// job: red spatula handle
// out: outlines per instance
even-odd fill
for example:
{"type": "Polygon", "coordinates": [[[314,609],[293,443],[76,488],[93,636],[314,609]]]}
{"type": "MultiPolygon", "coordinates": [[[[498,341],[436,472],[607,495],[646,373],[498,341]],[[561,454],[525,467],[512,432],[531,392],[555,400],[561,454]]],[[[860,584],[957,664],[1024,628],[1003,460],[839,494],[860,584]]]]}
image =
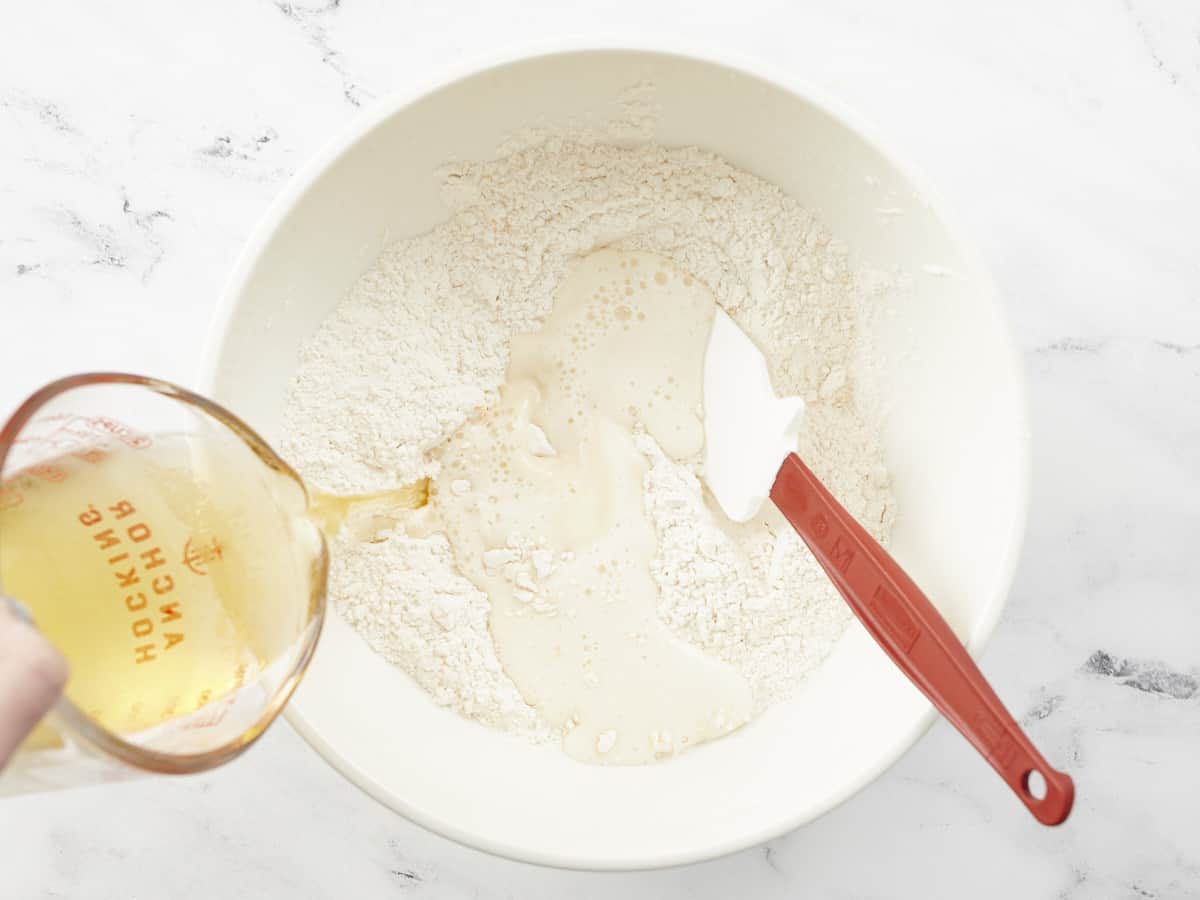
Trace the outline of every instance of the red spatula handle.
{"type": "Polygon", "coordinates": [[[888,553],[850,516],[795,454],[790,454],[779,470],[770,497],[801,536],[866,629],[937,709],[975,746],[1040,822],[1053,826],[1066,820],[1073,803],[1074,787],[1071,777],[1050,767],[1005,708],[941,615],[888,553]],[[1036,770],[1045,781],[1045,795],[1039,799],[1031,793],[1028,778],[1036,770]]]}

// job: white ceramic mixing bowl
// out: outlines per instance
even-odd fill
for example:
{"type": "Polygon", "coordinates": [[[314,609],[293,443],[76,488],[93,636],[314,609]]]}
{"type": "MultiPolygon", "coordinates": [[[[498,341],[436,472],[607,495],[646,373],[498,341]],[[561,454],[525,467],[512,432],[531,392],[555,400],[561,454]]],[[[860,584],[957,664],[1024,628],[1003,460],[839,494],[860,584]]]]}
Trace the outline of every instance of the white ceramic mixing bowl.
{"type": "MultiPolygon", "coordinates": [[[[294,179],[261,223],[236,269],[210,341],[204,388],[274,440],[299,347],[375,258],[385,240],[424,232],[447,216],[431,172],[446,160],[490,158],[505,135],[536,122],[599,121],[614,113],[622,90],[642,81],[657,86],[659,143],[702,146],[779,186],[813,210],[861,261],[910,281],[878,318],[879,386],[888,412],[884,444],[899,504],[892,551],[976,653],[993,629],[1009,588],[1025,522],[1028,441],[1022,378],[988,274],[927,191],[843,113],[780,80],[698,57],[641,50],[601,49],[531,55],[479,69],[380,105],[294,179]]],[[[290,711],[291,722],[330,763],[381,802],[437,832],[494,853],[545,864],[602,869],[652,867],[705,859],[761,842],[811,820],[867,785],[913,744],[931,722],[934,712],[856,623],[801,691],[734,735],[654,767],[610,768],[581,765],[560,752],[487,730],[435,706],[407,677],[372,653],[354,631],[334,615],[290,711]]]]}

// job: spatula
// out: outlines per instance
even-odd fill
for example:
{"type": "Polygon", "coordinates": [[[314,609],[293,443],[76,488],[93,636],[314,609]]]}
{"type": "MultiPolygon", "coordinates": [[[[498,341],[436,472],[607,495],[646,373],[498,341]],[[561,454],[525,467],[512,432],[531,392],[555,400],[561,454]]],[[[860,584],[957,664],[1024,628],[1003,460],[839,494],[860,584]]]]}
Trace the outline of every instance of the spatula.
{"type": "Polygon", "coordinates": [[[752,518],[769,497],[798,533],[868,632],[911,681],[987,760],[1040,823],[1053,826],[1064,821],[1071,810],[1075,789],[1071,777],[1050,767],[1001,702],[941,615],[890,555],[839,504],[794,451],[805,405],[801,399],[775,397],[765,360],[755,345],[724,312],[718,309],[705,360],[704,392],[707,483],[728,517],[741,522],[752,518]]]}

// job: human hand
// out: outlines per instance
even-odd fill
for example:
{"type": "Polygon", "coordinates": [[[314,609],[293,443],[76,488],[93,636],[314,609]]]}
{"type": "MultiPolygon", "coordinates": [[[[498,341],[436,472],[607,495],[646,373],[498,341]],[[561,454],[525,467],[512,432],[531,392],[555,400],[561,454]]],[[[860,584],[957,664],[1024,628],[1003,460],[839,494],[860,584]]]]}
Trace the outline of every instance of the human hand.
{"type": "Polygon", "coordinates": [[[54,704],[64,687],[67,679],[67,665],[65,660],[51,644],[26,621],[19,607],[7,598],[0,596],[0,769],[4,766],[19,745],[54,704]]]}

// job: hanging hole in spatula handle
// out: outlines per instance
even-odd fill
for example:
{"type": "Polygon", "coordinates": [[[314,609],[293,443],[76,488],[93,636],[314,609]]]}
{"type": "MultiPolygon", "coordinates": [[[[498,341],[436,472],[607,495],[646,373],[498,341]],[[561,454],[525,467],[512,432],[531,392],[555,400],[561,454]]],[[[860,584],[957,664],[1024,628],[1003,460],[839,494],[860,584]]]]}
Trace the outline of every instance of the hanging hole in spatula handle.
{"type": "Polygon", "coordinates": [[[1074,786],[1070,777],[1051,768],[1010,715],[942,616],[889,554],[851,517],[796,455],[791,453],[781,466],[771,492],[771,498],[800,535],[860,621],[893,661],[989,762],[1032,813],[1042,824],[1055,825],[1065,820],[1073,804],[1074,786]],[[1044,781],[1044,795],[1035,796],[1034,772],[1044,781]]]}
{"type": "MultiPolygon", "coordinates": [[[[1072,808],[1074,799],[1074,785],[1070,776],[1051,768],[1032,745],[1028,743],[1028,739],[1014,722],[1015,733],[1010,733],[1009,738],[1015,743],[1023,742],[1028,745],[1022,755],[1025,759],[1016,761],[1016,766],[1029,765],[1017,778],[1016,791],[1022,801],[1039,822],[1046,825],[1057,825],[1066,820],[1072,808]]],[[[993,766],[1009,781],[1008,776],[993,761],[993,766]]]]}

